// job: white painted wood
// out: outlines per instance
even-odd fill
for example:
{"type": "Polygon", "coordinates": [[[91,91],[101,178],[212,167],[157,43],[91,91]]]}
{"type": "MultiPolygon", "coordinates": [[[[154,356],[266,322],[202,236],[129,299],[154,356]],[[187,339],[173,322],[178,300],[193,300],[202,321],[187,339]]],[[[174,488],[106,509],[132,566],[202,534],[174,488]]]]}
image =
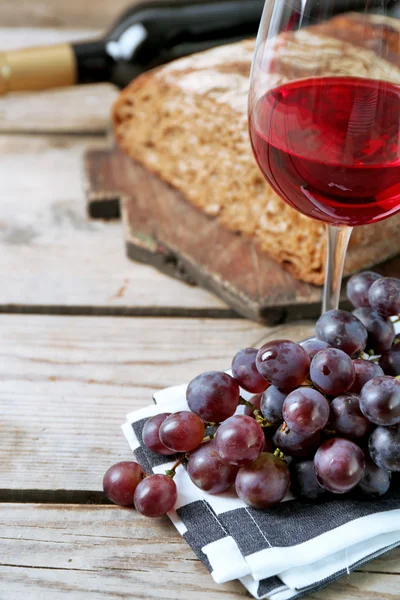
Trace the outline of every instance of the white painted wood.
{"type": "Polygon", "coordinates": [[[0,288],[0,306],[33,307],[37,310],[89,310],[104,309],[131,312],[139,311],[155,312],[160,311],[182,314],[186,311],[228,310],[223,302],[213,295],[197,287],[192,287],[161,274],[151,267],[130,261],[126,257],[121,225],[117,222],[90,221],[86,214],[82,161],[85,149],[103,143],[99,139],[91,137],[43,136],[0,136],[0,199],[1,203],[0,222],[0,270],[2,281],[0,288]]]}
{"type": "Polygon", "coordinates": [[[1,344],[0,357],[0,488],[47,490],[101,490],[102,477],[107,468],[119,460],[130,459],[130,451],[120,429],[127,413],[152,402],[152,393],[158,389],[188,381],[201,372],[229,367],[233,356],[240,347],[259,346],[270,336],[300,339],[310,334],[312,328],[306,324],[267,329],[245,320],[81,317],[2,315],[0,319],[1,344]]]}

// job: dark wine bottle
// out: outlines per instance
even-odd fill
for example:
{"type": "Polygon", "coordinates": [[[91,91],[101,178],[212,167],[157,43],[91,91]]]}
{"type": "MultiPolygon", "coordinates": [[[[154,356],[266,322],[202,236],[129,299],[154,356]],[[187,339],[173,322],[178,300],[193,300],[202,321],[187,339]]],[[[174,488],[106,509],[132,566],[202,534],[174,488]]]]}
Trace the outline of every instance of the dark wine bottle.
{"type": "Polygon", "coordinates": [[[20,90],[34,90],[71,85],[98,82],[111,82],[121,88],[143,72],[178,58],[213,47],[256,35],[265,0],[179,0],[174,2],[156,1],[137,4],[126,11],[103,39],[0,53],[0,94],[20,90]]]}

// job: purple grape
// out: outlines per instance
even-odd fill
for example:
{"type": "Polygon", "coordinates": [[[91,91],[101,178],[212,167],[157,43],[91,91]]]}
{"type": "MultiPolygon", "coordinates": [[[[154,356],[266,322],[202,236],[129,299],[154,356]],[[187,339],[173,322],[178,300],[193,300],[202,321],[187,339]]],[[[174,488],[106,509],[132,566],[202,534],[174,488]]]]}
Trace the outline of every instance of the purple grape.
{"type": "Polygon", "coordinates": [[[328,421],[330,410],[329,404],[325,397],[319,392],[311,388],[304,387],[293,391],[288,395],[283,404],[282,414],[288,427],[296,433],[302,436],[307,437],[324,428],[328,421]]]}
{"type": "Polygon", "coordinates": [[[353,364],[355,371],[355,379],[353,384],[348,391],[352,393],[359,394],[362,388],[367,382],[375,377],[379,376],[384,375],[382,368],[376,363],[372,361],[361,359],[354,359],[353,364]]]}
{"type": "Polygon", "coordinates": [[[159,432],[161,443],[175,452],[188,452],[196,449],[202,442],[204,437],[205,429],[204,423],[199,416],[189,411],[180,411],[169,416],[160,426],[159,432]]]}
{"type": "Polygon", "coordinates": [[[343,437],[351,439],[356,439],[361,438],[371,432],[372,425],[361,411],[360,406],[359,396],[351,393],[347,393],[335,398],[331,403],[331,409],[329,423],[329,427],[334,430],[338,437],[343,437]]]}
{"type": "Polygon", "coordinates": [[[212,494],[218,494],[223,492],[230,488],[234,482],[239,468],[222,462],[217,452],[214,439],[212,441],[203,444],[195,451],[190,456],[187,467],[188,474],[193,483],[202,490],[212,494]]]}
{"type": "Polygon", "coordinates": [[[400,375],[400,344],[398,343],[392,347],[392,349],[386,352],[380,357],[379,364],[385,374],[396,377],[396,376],[400,375]]]}
{"type": "Polygon", "coordinates": [[[380,274],[371,271],[367,271],[352,276],[347,283],[347,296],[355,308],[364,307],[370,307],[368,296],[369,290],[373,283],[382,277],[380,274]]]}
{"type": "Polygon", "coordinates": [[[232,364],[232,373],[233,377],[242,388],[247,391],[255,394],[264,392],[267,388],[269,384],[259,372],[256,365],[256,359],[258,350],[253,348],[246,348],[238,352],[233,359],[232,364]]]}
{"type": "Polygon", "coordinates": [[[251,408],[247,406],[244,407],[244,413],[242,413],[251,417],[254,413],[254,409],[260,410],[261,401],[263,394],[261,393],[256,395],[255,395],[249,399],[249,401],[253,406],[255,408],[251,408]]]}
{"type": "Polygon", "coordinates": [[[322,498],[326,496],[327,492],[319,483],[315,475],[314,462],[313,460],[306,461],[295,463],[290,467],[291,475],[291,490],[295,496],[305,498],[314,501],[322,498]]]}
{"type": "Polygon", "coordinates": [[[353,385],[355,378],[355,370],[352,359],[340,349],[333,348],[329,348],[316,354],[311,363],[310,374],[311,380],[318,389],[331,396],[336,396],[344,393],[353,385]]]}
{"type": "Polygon", "coordinates": [[[369,452],[372,459],[377,466],[388,471],[400,471],[400,424],[389,428],[383,427],[378,427],[374,430],[369,439],[369,452]]]}
{"type": "Polygon", "coordinates": [[[365,349],[368,337],[367,331],[361,321],[351,313],[341,310],[330,310],[322,315],[318,320],[316,326],[316,333],[318,338],[328,343],[333,347],[341,350],[352,357],[365,349]]]}
{"type": "Polygon", "coordinates": [[[300,343],[300,344],[306,351],[311,361],[317,353],[321,350],[326,349],[331,346],[326,342],[317,338],[311,338],[300,343]]]}
{"type": "Polygon", "coordinates": [[[282,460],[272,454],[266,453],[262,453],[256,460],[249,465],[239,469],[235,484],[236,491],[240,499],[251,507],[259,509],[265,509],[279,503],[287,494],[290,484],[290,476],[287,464],[282,460]]]}
{"type": "Polygon", "coordinates": [[[146,473],[138,463],[131,461],[124,461],[115,464],[108,469],[103,478],[103,489],[106,497],[114,503],[121,506],[133,506],[134,502],[134,494],[137,487],[142,480],[146,477],[146,473]]]}
{"type": "Polygon", "coordinates": [[[323,443],[315,454],[314,460],[315,472],[318,480],[321,485],[330,492],[340,494],[348,492],[356,486],[360,481],[363,475],[365,467],[365,457],[363,451],[353,442],[349,440],[340,438],[334,438],[323,443]]]}
{"type": "Polygon", "coordinates": [[[167,475],[155,474],[147,477],[137,486],[134,496],[134,504],[137,511],[144,516],[152,518],[163,516],[173,508],[177,500],[177,490],[175,482],[167,475]]]}
{"type": "Polygon", "coordinates": [[[285,398],[286,400],[287,395],[279,390],[275,386],[271,386],[263,393],[260,405],[260,410],[263,416],[273,425],[279,425],[283,422],[282,409],[283,405],[285,398]]]}
{"type": "Polygon", "coordinates": [[[366,467],[363,475],[357,487],[357,489],[363,496],[374,497],[382,496],[389,490],[391,481],[391,474],[386,470],[379,468],[369,457],[366,461],[366,467]]]}
{"type": "Polygon", "coordinates": [[[217,371],[203,373],[191,381],[187,389],[186,396],[189,407],[192,411],[201,417],[204,421],[220,423],[234,414],[238,406],[240,394],[240,390],[236,381],[226,373],[217,371]]]}
{"type": "Polygon", "coordinates": [[[175,453],[173,451],[162,444],[159,437],[159,430],[161,425],[165,420],[165,419],[171,415],[171,413],[160,413],[148,419],[143,428],[142,437],[144,445],[149,449],[159,454],[164,455],[170,455],[175,453]]]}
{"type": "Polygon", "coordinates": [[[371,287],[368,294],[370,306],[380,314],[387,317],[398,315],[400,312],[400,279],[387,277],[385,277],[376,281],[371,287]]]}
{"type": "Polygon", "coordinates": [[[395,335],[394,327],[390,319],[381,315],[371,308],[364,307],[356,309],[353,313],[364,325],[368,333],[368,340],[366,348],[368,350],[373,350],[375,354],[380,354],[390,349],[392,345],[395,335]]]}
{"type": "Polygon", "coordinates": [[[313,456],[321,443],[321,434],[320,430],[311,436],[306,438],[289,429],[286,425],[282,425],[275,433],[273,437],[273,441],[276,447],[278,448],[286,455],[297,458],[307,458],[313,456]]]}
{"type": "Polygon", "coordinates": [[[261,453],[264,447],[265,441],[263,430],[259,424],[251,417],[244,415],[235,415],[223,422],[218,429],[215,438],[215,447],[222,461],[231,465],[240,466],[246,465],[254,461],[261,453]]]}
{"type": "Polygon", "coordinates": [[[275,386],[285,392],[290,392],[301,384],[308,376],[310,364],[310,360],[306,351],[299,344],[286,340],[277,340],[266,343],[258,352],[256,362],[257,368],[261,374],[270,384],[275,386]]]}
{"type": "Polygon", "coordinates": [[[366,383],[362,389],[360,397],[360,406],[361,410],[367,419],[376,425],[389,426],[400,423],[400,380],[389,376],[381,376],[373,379],[366,383]]]}

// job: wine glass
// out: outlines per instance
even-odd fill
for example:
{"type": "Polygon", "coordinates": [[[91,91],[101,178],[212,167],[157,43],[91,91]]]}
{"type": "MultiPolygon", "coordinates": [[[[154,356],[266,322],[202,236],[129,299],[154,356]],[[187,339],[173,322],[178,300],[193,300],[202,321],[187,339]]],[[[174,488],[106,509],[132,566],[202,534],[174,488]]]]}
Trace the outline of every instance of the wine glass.
{"type": "Polygon", "coordinates": [[[393,15],[400,6],[400,1],[349,0],[266,0],[252,66],[249,100],[249,129],[253,151],[261,172],[280,197],[298,211],[327,225],[327,257],[322,312],[338,307],[345,255],[353,226],[373,223],[400,212],[400,40],[400,22],[393,15]]]}

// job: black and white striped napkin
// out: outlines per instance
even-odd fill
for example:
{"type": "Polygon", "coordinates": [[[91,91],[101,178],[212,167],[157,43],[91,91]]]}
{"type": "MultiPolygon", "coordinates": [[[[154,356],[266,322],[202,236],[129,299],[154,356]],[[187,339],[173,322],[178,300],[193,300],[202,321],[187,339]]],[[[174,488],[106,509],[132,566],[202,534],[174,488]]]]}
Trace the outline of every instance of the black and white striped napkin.
{"type": "MultiPolygon", "coordinates": [[[[247,506],[235,495],[234,490],[214,496],[200,490],[192,482],[181,465],[177,470],[175,478],[178,489],[178,499],[175,509],[169,513],[169,517],[179,532],[206,566],[217,584],[239,578],[251,594],[257,599],[284,600],[298,598],[327,585],[369,560],[400,544],[400,482],[393,482],[390,492],[376,500],[359,500],[341,497],[317,505],[299,500],[290,495],[280,504],[266,511],[255,510],[247,506]]],[[[142,430],[147,419],[154,414],[188,409],[186,401],[186,384],[159,391],[154,396],[154,404],[130,414],[122,429],[138,461],[147,472],[163,473],[175,463],[174,457],[159,456],[142,445],[142,430]]],[[[242,392],[243,397],[250,398],[249,394],[242,392]]]]}

